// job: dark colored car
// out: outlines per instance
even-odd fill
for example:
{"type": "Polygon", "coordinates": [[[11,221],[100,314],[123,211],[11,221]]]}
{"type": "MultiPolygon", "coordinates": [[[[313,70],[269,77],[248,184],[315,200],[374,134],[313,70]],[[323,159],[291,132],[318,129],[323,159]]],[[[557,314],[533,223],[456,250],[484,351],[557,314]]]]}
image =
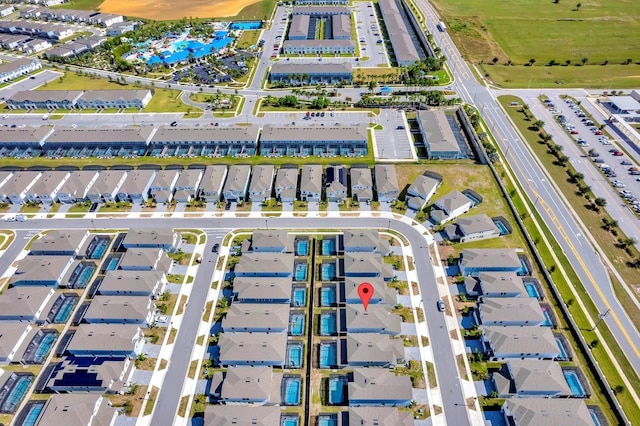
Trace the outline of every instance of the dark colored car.
{"type": "Polygon", "coordinates": [[[231,206],[231,202],[227,202],[225,205],[225,209],[224,207],[225,210],[230,210],[231,206]]]}
{"type": "Polygon", "coordinates": [[[214,245],[212,249],[212,253],[218,253],[220,245],[218,243],[214,244],[214,245]]]}
{"type": "Polygon", "coordinates": [[[445,310],[445,305],[443,301],[441,300],[440,299],[437,303],[437,308],[440,312],[444,312],[445,310]]]}

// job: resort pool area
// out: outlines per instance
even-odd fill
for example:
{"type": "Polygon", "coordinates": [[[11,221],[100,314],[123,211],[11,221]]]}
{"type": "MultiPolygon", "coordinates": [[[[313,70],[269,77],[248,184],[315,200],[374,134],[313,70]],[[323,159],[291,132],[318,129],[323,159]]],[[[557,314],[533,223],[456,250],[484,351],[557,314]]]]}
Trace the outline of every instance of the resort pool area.
{"type": "Polygon", "coordinates": [[[346,382],[346,377],[330,377],[328,381],[329,381],[329,385],[328,398],[330,405],[339,405],[345,402],[344,393],[346,382]]]}
{"type": "Polygon", "coordinates": [[[336,268],[334,263],[323,263],[321,266],[321,280],[324,281],[330,281],[336,278],[335,274],[336,268]]]}
{"type": "Polygon", "coordinates": [[[108,237],[96,237],[94,244],[93,240],[87,249],[88,258],[94,260],[101,259],[105,252],[109,244],[110,240],[108,237]]]}
{"type": "Polygon", "coordinates": [[[319,349],[319,368],[331,368],[337,365],[337,354],[336,343],[321,343],[319,349]]]}
{"type": "Polygon", "coordinates": [[[324,256],[329,256],[335,254],[335,240],[331,239],[326,239],[328,240],[322,240],[321,250],[321,254],[324,256]]]}
{"type": "Polygon", "coordinates": [[[299,256],[307,256],[309,252],[308,250],[309,246],[309,241],[307,240],[301,240],[297,242],[296,254],[299,256]]]}
{"type": "Polygon", "coordinates": [[[307,277],[307,264],[305,263],[297,263],[295,266],[295,270],[294,277],[295,281],[305,281],[307,277]]]}
{"type": "Polygon", "coordinates": [[[50,351],[58,335],[57,331],[52,330],[50,331],[39,331],[29,344],[23,356],[23,362],[33,364],[42,364],[50,351]]]}
{"type": "Polygon", "coordinates": [[[569,370],[563,370],[563,374],[573,396],[581,397],[585,396],[585,392],[576,372],[569,370]]]}
{"type": "Polygon", "coordinates": [[[232,22],[230,25],[229,29],[232,30],[256,30],[261,28],[262,26],[262,22],[260,21],[247,21],[243,22],[232,22]]]}
{"type": "Polygon", "coordinates": [[[324,287],[322,288],[321,289],[321,301],[320,305],[323,306],[327,307],[331,306],[335,306],[336,302],[336,291],[335,287],[324,287]]]}
{"type": "Polygon", "coordinates": [[[288,348],[287,358],[288,358],[286,365],[289,368],[302,368],[302,363],[303,349],[302,345],[295,345],[290,345],[288,348]]]}
{"type": "Polygon", "coordinates": [[[297,288],[293,290],[293,306],[297,307],[301,307],[306,305],[306,289],[302,288],[297,288]]]}
{"type": "Polygon", "coordinates": [[[304,334],[304,322],[305,318],[304,314],[295,314],[290,316],[289,334],[295,336],[300,336],[304,334]]]}
{"type": "Polygon", "coordinates": [[[82,262],[76,266],[69,279],[67,286],[68,288],[84,289],[89,282],[91,277],[96,269],[96,267],[94,264],[87,262],[82,262]]]}
{"type": "Polygon", "coordinates": [[[334,311],[330,313],[322,313],[320,316],[320,335],[325,336],[334,335],[337,333],[336,320],[336,315],[334,311]]]}
{"type": "Polygon", "coordinates": [[[35,378],[35,376],[29,373],[13,373],[5,385],[0,389],[0,393],[3,397],[1,406],[0,407],[0,412],[5,413],[14,413],[23,397],[27,392],[31,384],[35,378]]]}
{"type": "Polygon", "coordinates": [[[532,298],[537,298],[535,299],[541,300],[541,297],[535,285],[531,283],[525,283],[525,286],[528,296],[532,298]]]}
{"type": "Polygon", "coordinates": [[[284,378],[283,380],[284,396],[283,401],[284,405],[300,405],[301,383],[301,378],[284,378]]]}

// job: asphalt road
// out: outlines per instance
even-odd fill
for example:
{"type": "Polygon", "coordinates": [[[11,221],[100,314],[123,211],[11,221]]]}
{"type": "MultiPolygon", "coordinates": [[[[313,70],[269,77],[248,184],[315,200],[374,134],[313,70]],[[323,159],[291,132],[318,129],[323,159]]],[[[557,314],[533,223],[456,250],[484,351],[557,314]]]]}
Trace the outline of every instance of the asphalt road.
{"type": "Polygon", "coordinates": [[[463,100],[476,105],[496,139],[528,197],[533,200],[543,221],[547,224],[601,314],[611,310],[603,319],[614,335],[636,372],[640,372],[640,333],[627,315],[614,293],[608,273],[588,239],[582,234],[582,230],[574,218],[569,208],[547,178],[542,169],[515,130],[498,103],[494,92],[476,81],[471,70],[464,61],[448,34],[439,31],[436,26],[440,19],[430,4],[425,0],[417,0],[418,7],[425,13],[428,27],[433,34],[435,42],[440,46],[455,77],[454,87],[463,100]]]}
{"type": "MultiPolygon", "coordinates": [[[[435,306],[439,298],[433,269],[429,261],[430,255],[423,235],[408,224],[386,218],[324,218],[320,221],[316,218],[268,218],[265,224],[265,218],[218,218],[208,219],[196,218],[128,219],[36,219],[21,223],[12,223],[10,228],[16,230],[51,229],[70,229],[85,228],[114,229],[131,227],[140,228],[173,228],[204,229],[210,231],[225,229],[259,229],[266,225],[270,229],[278,228],[289,229],[352,229],[357,228],[376,229],[391,229],[404,235],[411,245],[423,300],[425,316],[430,336],[430,343],[434,348],[434,361],[439,388],[442,395],[444,416],[448,425],[455,426],[470,425],[465,399],[460,385],[457,366],[444,316],[435,306]]],[[[169,426],[174,424],[184,380],[187,375],[192,350],[216,262],[203,262],[194,281],[174,350],[156,407],[152,422],[153,425],[169,426]]],[[[209,255],[214,240],[208,239],[204,253],[209,255]]],[[[3,222],[2,228],[9,228],[3,222]]]]}

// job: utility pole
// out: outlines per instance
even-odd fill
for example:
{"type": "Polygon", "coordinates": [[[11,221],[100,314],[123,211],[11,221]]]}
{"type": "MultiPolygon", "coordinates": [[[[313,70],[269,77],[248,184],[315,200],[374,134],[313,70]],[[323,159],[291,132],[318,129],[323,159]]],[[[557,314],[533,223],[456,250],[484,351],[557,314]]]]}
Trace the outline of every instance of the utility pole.
{"type": "Polygon", "coordinates": [[[611,308],[608,308],[607,311],[600,315],[598,320],[591,330],[589,331],[595,331],[598,326],[602,321],[609,313],[611,310],[611,308]]]}

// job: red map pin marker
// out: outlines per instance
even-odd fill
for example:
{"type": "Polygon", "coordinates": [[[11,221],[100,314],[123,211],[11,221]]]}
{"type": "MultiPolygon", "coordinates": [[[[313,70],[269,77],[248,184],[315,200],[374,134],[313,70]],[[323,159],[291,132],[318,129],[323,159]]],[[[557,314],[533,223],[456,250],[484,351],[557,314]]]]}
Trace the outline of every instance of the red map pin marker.
{"type": "Polygon", "coordinates": [[[359,285],[358,289],[358,293],[364,307],[365,311],[366,311],[369,303],[374,293],[373,287],[369,282],[364,282],[359,285]]]}

